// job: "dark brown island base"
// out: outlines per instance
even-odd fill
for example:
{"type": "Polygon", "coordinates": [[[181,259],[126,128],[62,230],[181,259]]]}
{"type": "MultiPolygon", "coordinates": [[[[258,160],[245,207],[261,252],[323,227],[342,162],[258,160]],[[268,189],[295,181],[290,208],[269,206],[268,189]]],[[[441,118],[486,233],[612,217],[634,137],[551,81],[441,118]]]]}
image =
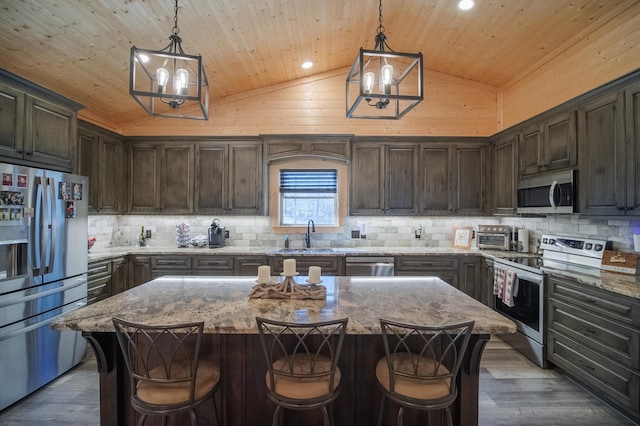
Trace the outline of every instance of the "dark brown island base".
{"type": "MultiPolygon", "coordinates": [[[[128,376],[115,336],[111,319],[116,316],[132,321],[157,324],[204,321],[206,337],[203,351],[206,355],[220,360],[223,384],[218,396],[221,401],[223,424],[227,426],[261,426],[270,424],[275,407],[267,398],[265,384],[266,367],[255,321],[256,316],[292,322],[308,322],[349,317],[348,329],[339,365],[342,371],[343,389],[334,406],[336,424],[347,426],[372,426],[375,422],[381,395],[376,385],[375,368],[377,362],[384,354],[379,319],[383,318],[417,324],[439,325],[470,320],[476,321],[472,337],[458,380],[459,396],[452,409],[455,425],[478,425],[479,366],[484,347],[492,334],[515,333],[515,324],[436,277],[323,277],[327,292],[327,300],[248,299],[256,277],[225,277],[165,276],[76,311],[58,320],[52,327],[61,330],[81,330],[96,353],[100,375],[101,425],[134,425],[138,417],[130,405],[128,376]]],[[[286,411],[284,424],[289,425],[322,425],[322,414],[319,410],[307,412],[286,411]]],[[[383,425],[394,425],[398,407],[387,401],[383,425]]],[[[199,413],[201,419],[213,424],[213,413],[208,404],[199,413]]],[[[410,410],[405,415],[404,425],[416,424],[418,415],[410,410]]],[[[295,281],[304,285],[306,277],[297,276],[295,281]]],[[[147,424],[159,424],[148,419],[147,424]]],[[[445,424],[438,419],[434,424],[445,424]]]]}

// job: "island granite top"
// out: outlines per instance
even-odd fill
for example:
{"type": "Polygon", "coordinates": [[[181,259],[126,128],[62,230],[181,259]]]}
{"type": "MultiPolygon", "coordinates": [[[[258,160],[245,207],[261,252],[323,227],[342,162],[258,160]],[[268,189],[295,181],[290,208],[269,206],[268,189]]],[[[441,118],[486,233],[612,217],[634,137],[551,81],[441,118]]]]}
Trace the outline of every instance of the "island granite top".
{"type": "MultiPolygon", "coordinates": [[[[170,276],[164,276],[65,315],[51,324],[53,328],[59,330],[78,330],[88,332],[113,332],[112,318],[116,316],[135,322],[163,324],[204,321],[206,333],[235,334],[257,334],[255,316],[301,323],[349,317],[348,334],[380,334],[379,318],[383,318],[416,324],[440,325],[471,320],[475,321],[474,334],[507,334],[516,332],[516,324],[436,277],[322,277],[327,290],[327,300],[248,299],[256,277],[170,276]]],[[[295,280],[300,284],[305,282],[306,277],[298,276],[295,280]]],[[[273,277],[272,282],[278,282],[282,277],[273,277]]]]}

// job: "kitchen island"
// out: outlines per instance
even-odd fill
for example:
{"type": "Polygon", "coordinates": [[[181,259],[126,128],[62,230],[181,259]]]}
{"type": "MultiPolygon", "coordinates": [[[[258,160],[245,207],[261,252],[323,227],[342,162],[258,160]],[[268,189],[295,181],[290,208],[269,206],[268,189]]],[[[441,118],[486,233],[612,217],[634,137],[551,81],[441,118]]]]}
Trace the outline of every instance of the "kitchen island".
{"type": "MultiPolygon", "coordinates": [[[[453,408],[455,425],[476,425],[478,417],[478,395],[479,365],[484,347],[492,334],[515,333],[516,327],[514,323],[436,277],[323,277],[327,292],[327,300],[248,299],[256,277],[167,276],[159,278],[64,316],[52,325],[57,329],[81,330],[96,353],[100,375],[101,425],[134,425],[137,417],[129,402],[129,384],[125,366],[116,341],[111,319],[115,316],[137,322],[163,324],[204,320],[206,337],[203,349],[207,356],[220,360],[223,382],[220,394],[224,425],[267,425],[275,407],[267,400],[264,379],[266,368],[255,322],[256,316],[295,322],[308,322],[348,317],[349,321],[340,364],[343,374],[343,391],[335,403],[336,424],[368,426],[375,423],[376,409],[380,395],[375,383],[375,365],[384,352],[380,334],[379,317],[418,324],[438,325],[469,320],[475,320],[473,335],[458,379],[460,394],[453,408]]],[[[287,412],[285,424],[321,424],[319,413],[287,412]]],[[[387,402],[385,424],[394,424],[396,406],[387,402]]],[[[413,418],[407,412],[405,424],[413,424],[413,418]]],[[[296,281],[303,284],[306,277],[297,276],[296,281]]],[[[205,418],[211,413],[203,412],[201,417],[205,418]]]]}

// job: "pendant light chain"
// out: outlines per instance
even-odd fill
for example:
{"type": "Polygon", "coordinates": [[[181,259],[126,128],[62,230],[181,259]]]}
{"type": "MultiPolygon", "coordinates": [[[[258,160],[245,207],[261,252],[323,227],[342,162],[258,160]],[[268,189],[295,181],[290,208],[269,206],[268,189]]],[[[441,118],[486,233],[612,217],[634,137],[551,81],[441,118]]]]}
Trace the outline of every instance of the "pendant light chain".
{"type": "Polygon", "coordinates": [[[175,12],[174,17],[174,26],[171,34],[178,35],[179,31],[178,24],[178,0],[175,1],[175,5],[174,12],[175,12]]]}
{"type": "Polygon", "coordinates": [[[382,0],[380,0],[379,5],[379,22],[378,33],[382,33],[384,34],[385,29],[382,23],[383,22],[382,13],[383,9],[382,4],[382,0]]]}

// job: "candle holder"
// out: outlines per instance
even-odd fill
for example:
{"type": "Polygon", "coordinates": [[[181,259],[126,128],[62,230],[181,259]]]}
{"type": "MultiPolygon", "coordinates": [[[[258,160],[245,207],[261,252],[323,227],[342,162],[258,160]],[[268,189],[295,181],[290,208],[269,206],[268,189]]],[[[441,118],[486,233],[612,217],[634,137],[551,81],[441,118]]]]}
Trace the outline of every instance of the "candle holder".
{"type": "Polygon", "coordinates": [[[258,284],[253,287],[249,297],[251,299],[257,298],[268,299],[301,299],[326,300],[326,287],[314,284],[308,285],[301,285],[296,282],[294,276],[285,276],[282,282],[275,284],[258,284]]]}

